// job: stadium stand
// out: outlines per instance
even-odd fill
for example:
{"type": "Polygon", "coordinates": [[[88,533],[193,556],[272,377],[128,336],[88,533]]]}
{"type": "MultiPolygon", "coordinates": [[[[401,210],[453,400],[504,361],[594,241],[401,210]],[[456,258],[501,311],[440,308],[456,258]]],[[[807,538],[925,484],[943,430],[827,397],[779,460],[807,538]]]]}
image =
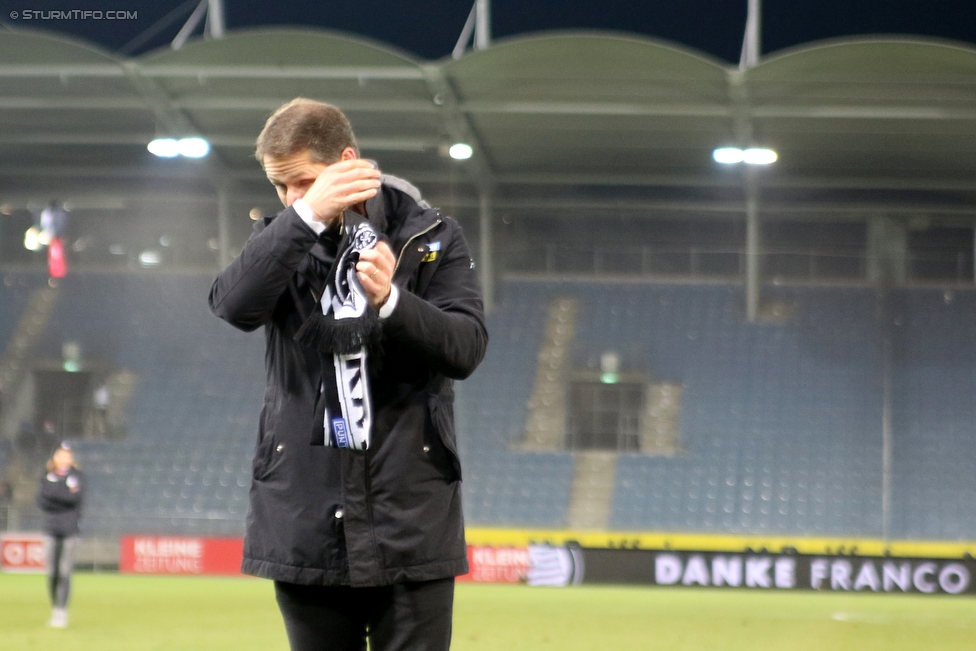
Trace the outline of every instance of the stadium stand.
{"type": "Polygon", "coordinates": [[[892,296],[893,337],[896,363],[893,386],[893,499],[895,506],[893,517],[893,534],[897,537],[922,537],[936,539],[971,539],[976,531],[976,517],[972,505],[976,499],[976,484],[971,477],[976,458],[976,406],[973,401],[976,390],[976,339],[973,334],[976,321],[976,296],[969,292],[902,290],[892,296]]]}
{"type": "MultiPolygon", "coordinates": [[[[464,496],[468,524],[549,527],[565,526],[573,478],[572,451],[520,450],[549,304],[568,295],[579,303],[571,365],[581,369],[595,369],[604,350],[619,352],[623,369],[682,386],[681,451],[668,457],[627,452],[618,458],[609,528],[616,530],[656,530],[807,535],[881,536],[884,333],[892,333],[893,538],[962,539],[976,535],[976,518],[966,507],[975,498],[972,480],[976,345],[972,337],[976,300],[972,293],[924,289],[895,290],[888,299],[890,330],[884,327],[884,302],[877,290],[854,286],[768,288],[765,304],[775,308],[763,322],[748,324],[744,318],[742,288],[736,285],[552,282],[522,281],[502,282],[497,307],[489,318],[491,341],[485,362],[470,379],[457,385],[456,413],[464,472],[464,496]]],[[[250,476],[250,459],[263,379],[262,335],[238,333],[211,316],[206,307],[209,276],[82,272],[65,279],[55,311],[37,346],[40,357],[59,357],[63,341],[78,341],[85,357],[105,360],[136,375],[135,388],[125,410],[126,438],[115,441],[80,440],[76,444],[92,483],[86,530],[102,535],[141,531],[233,535],[241,532],[250,476]]],[[[0,294],[2,305],[15,305],[20,288],[7,286],[0,294]]]]}
{"type": "Polygon", "coordinates": [[[521,438],[528,412],[527,405],[536,371],[537,356],[543,337],[552,287],[544,284],[506,284],[501,289],[499,304],[488,320],[490,342],[486,358],[472,377],[457,386],[456,416],[465,475],[464,494],[466,519],[473,523],[550,527],[563,526],[572,481],[573,461],[570,452],[525,453],[512,450],[511,446],[521,438]]]}
{"type": "Polygon", "coordinates": [[[59,357],[62,341],[78,341],[85,357],[109,361],[112,367],[133,372],[137,382],[126,409],[127,438],[122,441],[80,441],[75,444],[91,480],[91,496],[86,515],[87,530],[104,534],[141,531],[222,534],[239,534],[243,529],[254,430],[263,392],[263,338],[258,334],[247,336],[223,325],[210,314],[205,303],[211,280],[201,276],[78,273],[63,281],[61,299],[37,349],[41,357],[59,357]]]}
{"type": "Polygon", "coordinates": [[[462,429],[469,432],[464,463],[470,469],[465,491],[470,520],[490,523],[559,524],[561,514],[550,513],[547,521],[531,521],[524,515],[505,514],[505,500],[534,494],[535,465],[549,464],[549,498],[554,505],[566,505],[572,470],[568,453],[522,453],[501,451],[521,434],[534,356],[543,325],[545,306],[557,296],[573,295],[581,302],[574,352],[575,367],[595,368],[604,349],[617,350],[626,370],[639,370],[656,379],[679,382],[686,387],[681,427],[686,454],[668,458],[629,454],[619,459],[611,529],[816,533],[876,533],[880,526],[880,414],[879,349],[872,291],[863,289],[781,289],[772,299],[795,308],[796,318],[783,323],[748,325],[742,316],[742,290],[732,286],[507,283],[502,305],[491,321],[493,339],[488,358],[475,377],[462,387],[461,396],[492,394],[492,400],[480,400],[479,417],[462,429]],[[504,470],[492,472],[484,456],[504,470]],[[535,346],[524,339],[529,332],[535,346]]]}
{"type": "MultiPolygon", "coordinates": [[[[627,351],[622,357],[656,376],[685,384],[681,429],[686,454],[667,459],[627,455],[619,461],[612,528],[635,529],[876,535],[880,529],[881,388],[877,373],[879,361],[872,292],[861,289],[784,289],[769,298],[795,307],[795,318],[782,323],[746,324],[741,312],[742,296],[738,287],[628,287],[599,295],[608,304],[629,306],[617,317],[617,329],[630,327],[630,332],[614,339],[627,351]]],[[[581,355],[601,343],[581,328],[581,355]]],[[[590,334],[613,329],[608,323],[594,323],[590,334]]]]}
{"type": "Polygon", "coordinates": [[[15,278],[8,276],[7,282],[3,283],[0,293],[0,314],[4,315],[0,320],[0,354],[6,349],[10,339],[16,329],[20,315],[26,307],[30,296],[30,287],[26,283],[19,283],[15,278]]]}

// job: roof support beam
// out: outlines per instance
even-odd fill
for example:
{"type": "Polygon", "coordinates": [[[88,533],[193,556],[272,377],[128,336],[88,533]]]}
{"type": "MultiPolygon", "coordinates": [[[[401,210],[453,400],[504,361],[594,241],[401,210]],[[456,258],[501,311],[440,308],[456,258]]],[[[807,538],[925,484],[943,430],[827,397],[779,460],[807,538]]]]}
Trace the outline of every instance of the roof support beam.
{"type": "MultiPolygon", "coordinates": [[[[751,118],[845,119],[940,120],[968,121],[976,119],[976,109],[965,107],[954,108],[905,105],[901,106],[881,105],[818,105],[796,106],[770,104],[756,107],[737,107],[733,100],[730,104],[702,103],[677,104],[659,103],[648,104],[624,102],[516,102],[479,100],[462,102],[458,109],[466,113],[589,116],[656,116],[732,118],[738,110],[751,118]]],[[[729,70],[729,77],[743,79],[734,83],[743,85],[747,82],[737,70],[729,70]]]]}
{"type": "Polygon", "coordinates": [[[407,80],[423,81],[426,75],[421,68],[410,65],[396,66],[257,66],[250,65],[234,66],[199,65],[142,65],[136,60],[125,60],[122,66],[115,64],[89,64],[83,65],[61,64],[0,64],[0,77],[127,77],[123,65],[137,68],[141,76],[148,78],[192,78],[200,80],[213,79],[276,79],[371,80],[407,80]]]}
{"type": "Polygon", "coordinates": [[[481,283],[485,311],[490,312],[494,309],[495,287],[494,252],[494,232],[493,207],[494,195],[489,192],[480,192],[479,197],[479,256],[480,260],[479,279],[481,283]]]}
{"type": "Polygon", "coordinates": [[[473,48],[477,50],[487,49],[491,43],[491,19],[490,0],[475,0],[473,4],[452,54],[452,58],[456,60],[462,57],[473,34],[474,37],[473,48]]]}
{"type": "MultiPolygon", "coordinates": [[[[123,64],[129,79],[136,91],[145,99],[159,122],[170,132],[165,135],[178,137],[199,135],[202,133],[183,111],[172,106],[171,99],[155,80],[142,76],[138,65],[128,62],[123,64]]],[[[219,258],[223,268],[230,260],[229,239],[226,235],[229,231],[229,204],[228,195],[232,179],[228,168],[215,151],[211,151],[205,162],[205,168],[209,174],[216,196],[216,217],[218,222],[219,242],[219,258]]]]}
{"type": "Polygon", "coordinates": [[[425,77],[423,70],[413,66],[392,67],[370,66],[238,66],[198,66],[147,65],[142,67],[142,74],[147,77],[157,78],[162,77],[172,78],[219,79],[282,79],[361,80],[422,81],[425,77]]]}
{"type": "Polygon", "coordinates": [[[225,268],[231,261],[230,248],[230,225],[231,215],[229,190],[227,184],[221,184],[216,188],[217,198],[217,211],[218,237],[219,264],[221,269],[225,268]]]}
{"type": "MultiPolygon", "coordinates": [[[[728,188],[742,187],[739,177],[723,176],[667,175],[561,174],[557,173],[527,173],[523,174],[499,174],[494,177],[496,186],[559,188],[567,186],[618,187],[728,188]]],[[[764,182],[765,188],[825,190],[885,190],[951,192],[976,192],[976,179],[905,178],[901,179],[879,178],[839,178],[794,177],[769,179],[764,182]]],[[[193,169],[173,166],[157,167],[74,165],[24,165],[10,164],[0,169],[0,178],[42,177],[47,178],[157,178],[199,180],[199,174],[193,169]]],[[[404,172],[414,183],[447,184],[456,182],[454,174],[429,171],[404,172]]],[[[252,168],[227,171],[235,180],[264,181],[260,168],[252,168]]],[[[0,138],[0,144],[20,143],[27,144],[36,142],[35,137],[25,137],[14,140],[0,138]]],[[[117,139],[116,144],[142,144],[145,137],[117,139]]],[[[89,144],[81,139],[63,138],[53,144],[89,144]]],[[[367,140],[364,149],[379,149],[374,142],[367,140]]],[[[435,148],[437,144],[432,141],[427,144],[427,150],[435,148]]],[[[241,139],[240,146],[253,146],[253,142],[249,145],[241,139]]]]}
{"type": "MultiPolygon", "coordinates": [[[[158,134],[133,132],[135,133],[107,133],[99,134],[65,133],[37,134],[32,133],[0,135],[0,144],[84,145],[127,145],[146,146],[150,140],[158,134]]],[[[436,149],[440,143],[432,139],[363,138],[359,142],[360,148],[366,150],[420,153],[436,149]]],[[[213,135],[207,137],[208,142],[214,147],[243,148],[253,148],[255,144],[255,137],[213,135]]],[[[174,126],[170,123],[167,129],[174,137],[195,133],[195,130],[189,130],[174,126]]]]}
{"type": "MultiPolygon", "coordinates": [[[[323,100],[336,105],[345,112],[401,113],[407,112],[433,114],[439,109],[428,100],[420,99],[371,99],[324,97],[323,100]]],[[[174,101],[173,105],[180,108],[192,110],[251,111],[272,112],[284,103],[280,97],[269,97],[265,98],[255,97],[190,97],[174,101]]]]}
{"type": "Polygon", "coordinates": [[[755,67],[759,62],[761,54],[761,0],[748,0],[747,11],[747,19],[739,66],[740,70],[746,70],[755,67]]]}
{"type": "Polygon", "coordinates": [[[456,91],[439,66],[429,65],[424,67],[428,87],[432,95],[433,104],[440,107],[444,128],[448,136],[455,142],[465,142],[473,147],[474,153],[470,160],[462,162],[472,181],[477,187],[489,189],[494,182],[494,176],[487,155],[487,151],[474,129],[467,115],[461,110],[456,91]]]}
{"type": "Polygon", "coordinates": [[[750,168],[745,171],[746,179],[745,183],[746,193],[745,211],[746,225],[746,254],[745,258],[746,268],[746,310],[747,320],[751,323],[758,322],[761,295],[762,271],[761,259],[763,254],[762,241],[762,231],[759,210],[759,190],[755,170],[750,168]]]}
{"type": "MultiPolygon", "coordinates": [[[[617,187],[706,187],[710,188],[731,187],[742,187],[741,178],[730,174],[675,175],[605,174],[593,173],[550,173],[498,174],[495,178],[497,185],[580,186],[617,187]]],[[[868,177],[856,178],[779,177],[764,180],[763,186],[769,188],[794,189],[891,190],[916,190],[958,192],[976,191],[976,179],[915,178],[909,177],[902,178],[868,177]]]]}
{"type": "MultiPolygon", "coordinates": [[[[561,116],[707,117],[731,118],[737,109],[734,104],[702,103],[675,103],[512,101],[475,100],[456,103],[456,110],[464,114],[499,114],[561,116]]],[[[918,105],[824,104],[802,106],[768,104],[748,108],[748,116],[757,119],[881,120],[976,121],[976,109],[964,106],[944,107],[918,105]]],[[[140,107],[134,97],[51,97],[6,95],[0,99],[0,110],[41,109],[134,109],[140,107]]],[[[0,78],[42,77],[79,78],[126,77],[125,71],[115,66],[49,67],[0,65],[0,78]]],[[[269,111],[280,106],[283,98],[219,97],[191,97],[169,101],[174,108],[201,110],[269,111]]],[[[439,109],[425,100],[380,100],[330,98],[331,102],[348,111],[431,113],[439,109]]],[[[237,69],[234,75],[215,75],[212,68],[202,68],[195,73],[172,75],[130,61],[124,64],[130,73],[146,79],[186,76],[203,79],[215,77],[279,80],[288,77],[288,71],[237,69]]],[[[339,79],[384,78],[371,74],[377,70],[323,69],[315,68],[291,76],[297,79],[339,79]]],[[[423,74],[410,70],[408,75],[394,75],[398,79],[421,79],[423,74]]]]}
{"type": "Polygon", "coordinates": [[[0,69],[0,77],[53,77],[60,78],[83,77],[125,77],[126,74],[122,67],[116,64],[86,64],[82,65],[62,64],[1,64],[0,69]]]}
{"type": "Polygon", "coordinates": [[[219,39],[224,38],[225,26],[223,0],[201,0],[185,24],[171,43],[172,49],[177,50],[181,49],[205,15],[206,19],[204,25],[204,37],[219,39]]]}
{"type": "Polygon", "coordinates": [[[473,156],[468,160],[459,162],[465,169],[473,185],[477,188],[479,196],[479,231],[480,235],[479,258],[479,272],[486,311],[493,309],[495,280],[492,261],[494,254],[492,247],[493,218],[492,213],[495,189],[494,175],[487,154],[487,150],[475,131],[468,117],[460,110],[456,91],[439,66],[429,65],[424,67],[428,87],[434,104],[441,107],[446,133],[456,142],[468,143],[473,149],[473,156]]]}
{"type": "Polygon", "coordinates": [[[144,99],[134,96],[73,98],[69,97],[19,97],[5,96],[0,98],[0,110],[56,110],[60,111],[71,110],[146,110],[146,104],[144,99]]]}
{"type": "Polygon", "coordinates": [[[154,80],[148,78],[143,75],[139,66],[132,62],[123,62],[123,67],[129,80],[136,91],[145,101],[147,105],[163,128],[170,132],[166,135],[179,136],[198,135],[199,130],[184,113],[172,107],[170,99],[154,80]]]}
{"type": "MultiPolygon", "coordinates": [[[[611,202],[577,198],[544,200],[506,199],[495,196],[490,210],[504,210],[513,214],[548,215],[563,218],[589,217],[607,214],[608,209],[635,219],[655,220],[679,217],[683,219],[720,220],[742,219],[745,209],[742,201],[615,201],[611,202]]],[[[948,206],[919,204],[915,205],[849,201],[844,203],[814,202],[765,204],[763,217],[768,221],[863,223],[880,213],[901,220],[928,219],[941,224],[964,228],[972,228],[976,214],[976,207],[970,205],[948,206]]],[[[190,189],[180,193],[119,188],[108,192],[93,190],[87,187],[73,191],[69,186],[61,198],[76,210],[124,210],[131,205],[151,205],[162,201],[193,205],[203,204],[213,210],[215,195],[200,188],[190,189]]],[[[0,181],[3,202],[18,208],[30,205],[46,205],[50,190],[49,185],[34,191],[19,184],[4,191],[0,181]]],[[[253,184],[250,190],[235,191],[227,196],[231,205],[276,206],[278,201],[269,187],[263,191],[253,184]]],[[[448,197],[435,192],[427,194],[432,203],[451,203],[465,211],[464,215],[470,216],[482,210],[480,197],[448,197]]]]}
{"type": "MultiPolygon", "coordinates": [[[[146,101],[139,96],[120,96],[111,97],[62,97],[10,96],[0,97],[0,110],[146,110],[146,101]]],[[[270,113],[282,104],[281,98],[225,97],[199,97],[172,100],[170,104],[174,109],[236,111],[252,111],[270,113]]],[[[346,112],[405,113],[403,112],[433,114],[439,110],[428,100],[382,100],[325,98],[346,112]]]]}
{"type": "MultiPolygon", "coordinates": [[[[761,262],[763,257],[762,238],[762,224],[760,212],[760,186],[759,171],[752,166],[744,166],[742,173],[742,185],[745,198],[744,210],[746,225],[746,265],[745,282],[746,314],[748,322],[755,323],[758,319],[761,303],[762,273],[761,262]]],[[[729,70],[727,75],[729,96],[732,107],[732,131],[736,141],[732,143],[715,143],[745,148],[755,146],[749,98],[744,71],[758,61],[758,34],[754,33],[755,42],[751,43],[749,29],[758,30],[758,16],[752,13],[754,8],[750,0],[750,16],[751,24],[747,25],[746,43],[743,49],[743,63],[738,70],[729,70]]]]}
{"type": "MultiPolygon", "coordinates": [[[[707,117],[729,119],[734,113],[733,107],[716,104],[666,104],[472,101],[458,103],[458,111],[465,114],[497,114],[559,116],[707,117]]],[[[976,109],[963,107],[954,108],[915,106],[853,106],[829,105],[792,106],[766,105],[749,108],[748,115],[755,119],[866,120],[976,121],[976,109]]],[[[133,110],[145,107],[145,102],[135,97],[15,97],[10,95],[0,98],[0,110],[95,110],[108,109],[133,110]]],[[[189,110],[270,111],[281,105],[282,98],[222,97],[189,97],[170,101],[171,107],[189,110]]],[[[329,98],[330,102],[347,111],[382,113],[435,113],[439,108],[425,100],[380,100],[329,98]]]]}
{"type": "Polygon", "coordinates": [[[545,115],[592,116],[677,116],[727,118],[732,110],[727,105],[697,103],[681,104],[661,103],[647,104],[628,102],[607,102],[507,101],[475,100],[458,103],[458,110],[465,113],[545,115]]]}

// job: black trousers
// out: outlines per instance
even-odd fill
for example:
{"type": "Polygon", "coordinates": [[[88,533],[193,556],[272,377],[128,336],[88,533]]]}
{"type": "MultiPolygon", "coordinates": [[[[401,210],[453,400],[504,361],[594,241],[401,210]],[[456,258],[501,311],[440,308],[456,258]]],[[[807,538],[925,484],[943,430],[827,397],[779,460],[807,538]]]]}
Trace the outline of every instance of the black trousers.
{"type": "Polygon", "coordinates": [[[66,608],[70,594],[71,573],[73,568],[75,554],[79,541],[79,536],[49,536],[47,543],[48,575],[48,589],[51,603],[54,608],[66,608]]]}
{"type": "Polygon", "coordinates": [[[370,651],[448,651],[451,642],[454,587],[454,578],[399,584],[389,586],[362,588],[343,586],[309,586],[275,582],[276,598],[283,617],[290,645],[292,651],[365,651],[368,636],[370,651]]]}

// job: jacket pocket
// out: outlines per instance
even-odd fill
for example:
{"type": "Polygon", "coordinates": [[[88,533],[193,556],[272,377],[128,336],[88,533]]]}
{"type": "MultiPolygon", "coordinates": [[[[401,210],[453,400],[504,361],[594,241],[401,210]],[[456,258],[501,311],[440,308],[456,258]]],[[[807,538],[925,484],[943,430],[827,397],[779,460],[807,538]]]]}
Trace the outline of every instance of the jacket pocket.
{"type": "Polygon", "coordinates": [[[276,465],[276,449],[278,445],[277,438],[273,429],[269,428],[269,424],[273,419],[269,417],[269,412],[275,408],[267,403],[260,416],[259,435],[252,464],[252,478],[257,481],[267,480],[276,465]]]}
{"type": "Polygon", "coordinates": [[[427,402],[429,417],[441,445],[446,453],[451,466],[458,482],[462,479],[461,465],[456,443],[455,425],[452,404],[443,402],[437,395],[430,395],[427,402]]]}

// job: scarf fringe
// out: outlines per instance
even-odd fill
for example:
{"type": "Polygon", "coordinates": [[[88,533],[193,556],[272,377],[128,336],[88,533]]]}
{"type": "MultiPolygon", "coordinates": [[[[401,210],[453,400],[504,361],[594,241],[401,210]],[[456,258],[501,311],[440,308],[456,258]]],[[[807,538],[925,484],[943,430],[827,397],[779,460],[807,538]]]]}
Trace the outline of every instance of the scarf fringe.
{"type": "Polygon", "coordinates": [[[362,316],[356,319],[335,319],[331,312],[327,315],[313,313],[304,322],[293,338],[302,345],[324,353],[335,355],[346,355],[355,353],[365,348],[374,350],[378,348],[382,332],[378,312],[370,306],[366,310],[362,316]]]}

